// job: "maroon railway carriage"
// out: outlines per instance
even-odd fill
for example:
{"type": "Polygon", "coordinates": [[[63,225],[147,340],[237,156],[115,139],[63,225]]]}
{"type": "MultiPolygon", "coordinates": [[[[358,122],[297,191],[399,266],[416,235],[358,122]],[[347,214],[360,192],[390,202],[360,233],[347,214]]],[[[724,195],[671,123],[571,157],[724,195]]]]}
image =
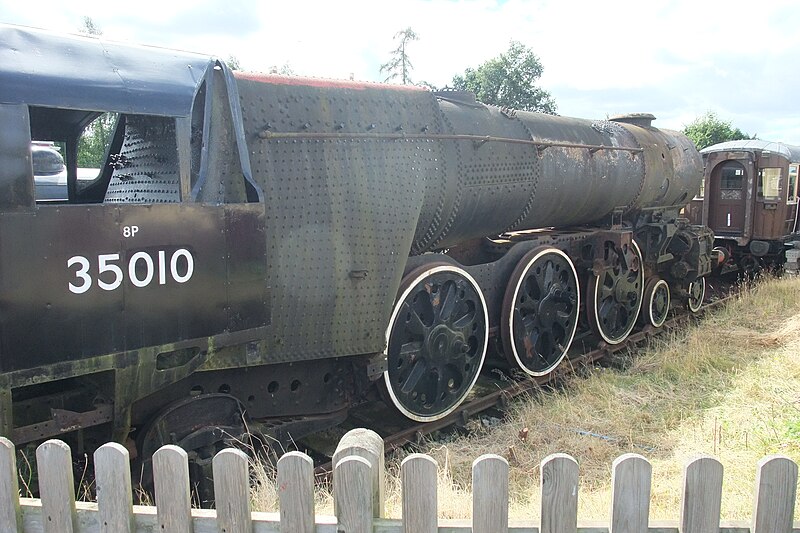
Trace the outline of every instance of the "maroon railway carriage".
{"type": "Polygon", "coordinates": [[[797,270],[797,257],[795,243],[800,240],[798,221],[798,169],[800,165],[800,147],[760,140],[740,140],[717,144],[701,150],[705,166],[703,187],[699,195],[693,199],[687,210],[688,217],[693,223],[706,225],[714,231],[716,245],[725,251],[724,272],[739,268],[745,272],[752,272],[761,268],[787,263],[787,270],[797,270]]]}

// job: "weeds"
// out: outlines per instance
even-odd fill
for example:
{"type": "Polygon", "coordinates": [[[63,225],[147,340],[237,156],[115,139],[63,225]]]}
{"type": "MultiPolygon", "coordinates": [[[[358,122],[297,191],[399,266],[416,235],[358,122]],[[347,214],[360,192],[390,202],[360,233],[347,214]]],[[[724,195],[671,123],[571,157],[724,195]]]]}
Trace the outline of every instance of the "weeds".
{"type": "Polygon", "coordinates": [[[610,503],[610,467],[614,458],[627,451],[642,454],[653,463],[653,499],[650,510],[652,519],[677,519],[683,463],[698,452],[715,454],[725,466],[723,519],[749,518],[756,463],[765,454],[782,453],[800,461],[800,354],[796,353],[800,334],[800,279],[769,280],[749,287],[735,300],[694,326],[659,337],[637,356],[617,361],[613,368],[594,368],[578,373],[559,390],[541,391],[512,406],[512,413],[500,427],[447,444],[420,450],[435,457],[440,464],[440,488],[456,486],[439,500],[447,503],[447,516],[469,517],[471,501],[469,488],[472,460],[484,453],[500,453],[510,461],[511,517],[529,518],[538,514],[539,463],[545,456],[557,452],[569,453],[579,461],[581,480],[578,515],[583,519],[599,519],[607,516],[610,503]]]}

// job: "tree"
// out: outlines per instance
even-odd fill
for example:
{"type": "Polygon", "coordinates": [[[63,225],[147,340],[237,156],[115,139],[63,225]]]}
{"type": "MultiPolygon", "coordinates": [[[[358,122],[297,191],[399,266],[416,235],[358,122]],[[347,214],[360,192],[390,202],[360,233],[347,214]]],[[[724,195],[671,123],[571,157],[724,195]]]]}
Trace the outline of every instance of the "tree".
{"type": "Polygon", "coordinates": [[[280,68],[276,65],[270,66],[270,74],[276,74],[284,76],[292,76],[296,75],[290,63],[287,60],[280,68]]]}
{"type": "Polygon", "coordinates": [[[726,141],[737,140],[755,139],[757,136],[750,136],[739,129],[733,127],[730,121],[723,121],[713,112],[710,111],[697,118],[683,129],[683,133],[694,142],[698,150],[726,141]]]}
{"type": "Polygon", "coordinates": [[[116,113],[104,113],[93,121],[85,128],[80,137],[78,143],[78,167],[89,168],[100,168],[104,163],[104,157],[112,138],[118,114],[116,113]]]}
{"type": "Polygon", "coordinates": [[[480,102],[497,106],[528,111],[556,114],[556,104],[549,92],[536,86],[536,82],[542,76],[543,67],[539,59],[530,48],[517,41],[512,40],[507,51],[485,62],[475,69],[467,68],[463,75],[455,75],[452,82],[455,89],[472,91],[480,102]]]}
{"type": "Polygon", "coordinates": [[[229,69],[233,71],[238,71],[242,70],[241,64],[238,58],[234,54],[230,54],[225,62],[229,69]]]}
{"type": "Polygon", "coordinates": [[[408,56],[406,48],[411,41],[415,41],[419,39],[418,35],[410,27],[395,33],[394,40],[400,39],[398,47],[391,52],[392,58],[386,63],[380,66],[380,72],[388,74],[383,82],[389,82],[399,77],[403,85],[411,84],[410,72],[413,68],[408,56]]]}
{"type": "Polygon", "coordinates": [[[442,88],[440,88],[436,86],[436,85],[424,80],[420,80],[422,81],[414,82],[413,85],[420,87],[426,88],[431,91],[436,92],[434,91],[445,90],[442,88]]]}
{"type": "Polygon", "coordinates": [[[99,26],[95,24],[92,18],[88,16],[83,16],[83,24],[79,30],[79,32],[93,37],[100,37],[103,33],[99,26]]]}

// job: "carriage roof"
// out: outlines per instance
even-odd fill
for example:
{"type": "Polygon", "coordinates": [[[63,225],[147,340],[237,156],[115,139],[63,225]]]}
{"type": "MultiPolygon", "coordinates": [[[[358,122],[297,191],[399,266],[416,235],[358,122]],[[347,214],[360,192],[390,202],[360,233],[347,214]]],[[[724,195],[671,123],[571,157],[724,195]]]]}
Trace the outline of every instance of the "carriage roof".
{"type": "Polygon", "coordinates": [[[744,140],[728,141],[710,146],[699,151],[702,155],[714,152],[729,151],[767,151],[780,154],[787,158],[791,162],[796,163],[800,162],[800,146],[794,146],[783,143],[753,139],[751,140],[744,140]]]}

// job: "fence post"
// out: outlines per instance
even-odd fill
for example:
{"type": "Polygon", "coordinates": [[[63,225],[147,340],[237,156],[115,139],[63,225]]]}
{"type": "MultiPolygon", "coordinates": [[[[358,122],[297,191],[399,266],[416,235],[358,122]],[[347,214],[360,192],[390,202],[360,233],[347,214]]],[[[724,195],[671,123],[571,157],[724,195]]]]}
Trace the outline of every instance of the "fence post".
{"type": "Polygon", "coordinates": [[[578,465],[575,459],[566,454],[557,453],[548,456],[541,461],[541,524],[540,533],[577,533],[578,475],[578,465]]]}
{"type": "Polygon", "coordinates": [[[642,455],[628,453],[617,458],[612,465],[612,498],[611,523],[609,533],[647,533],[648,529],[652,466],[642,455]]]}
{"type": "Polygon", "coordinates": [[[130,533],[135,530],[134,519],[132,509],[132,491],[129,454],[125,447],[117,443],[106,443],[94,452],[96,493],[98,508],[98,522],[101,533],[130,533]]]}
{"type": "Polygon", "coordinates": [[[58,440],[48,440],[39,446],[36,451],[43,524],[45,533],[72,533],[77,530],[77,515],[75,506],[74,485],[71,451],[68,445],[58,440]]]}
{"type": "Polygon", "coordinates": [[[375,431],[359,428],[348,431],[340,440],[332,459],[334,469],[339,460],[349,456],[357,456],[366,459],[372,467],[373,509],[376,518],[385,518],[384,491],[384,476],[385,464],[383,440],[375,431]]]}
{"type": "Polygon", "coordinates": [[[18,475],[16,465],[15,448],[12,442],[4,437],[0,437],[0,531],[17,532],[22,530],[21,512],[19,498],[18,475]]]}
{"type": "Polygon", "coordinates": [[[156,510],[160,533],[191,533],[192,529],[191,508],[188,467],[188,457],[186,452],[178,446],[170,445],[165,445],[155,452],[152,460],[155,491],[156,510]]]}
{"type": "Polygon", "coordinates": [[[760,460],[757,467],[756,490],[753,516],[752,533],[791,533],[793,526],[794,511],[798,477],[798,466],[787,457],[780,455],[770,455],[760,460]]]}
{"type": "Polygon", "coordinates": [[[701,456],[685,464],[684,479],[679,528],[679,533],[718,533],[720,525],[720,520],[723,474],[723,465],[716,459],[709,456],[701,456]]]}
{"type": "Polygon", "coordinates": [[[349,533],[373,533],[373,489],[372,485],[373,475],[371,471],[373,467],[368,460],[357,456],[350,456],[342,459],[335,465],[333,474],[334,484],[334,500],[339,529],[349,533]]]}
{"type": "Polygon", "coordinates": [[[503,457],[492,454],[486,454],[473,461],[472,470],[473,507],[472,512],[473,533],[503,533],[508,531],[508,508],[509,504],[508,487],[508,463],[503,457]]]}
{"type": "Polygon", "coordinates": [[[313,478],[314,472],[313,460],[304,453],[293,451],[284,454],[277,462],[277,479],[280,513],[280,533],[314,533],[315,527],[314,496],[313,478]]]}
{"type": "Polygon", "coordinates": [[[403,531],[409,533],[436,533],[438,529],[437,464],[435,460],[429,456],[415,453],[408,456],[401,462],[402,517],[403,531]]]}
{"type": "Polygon", "coordinates": [[[220,531],[227,533],[252,533],[249,484],[249,459],[243,451],[233,448],[228,448],[217,453],[212,460],[212,466],[215,502],[217,513],[217,526],[220,531]]]}

